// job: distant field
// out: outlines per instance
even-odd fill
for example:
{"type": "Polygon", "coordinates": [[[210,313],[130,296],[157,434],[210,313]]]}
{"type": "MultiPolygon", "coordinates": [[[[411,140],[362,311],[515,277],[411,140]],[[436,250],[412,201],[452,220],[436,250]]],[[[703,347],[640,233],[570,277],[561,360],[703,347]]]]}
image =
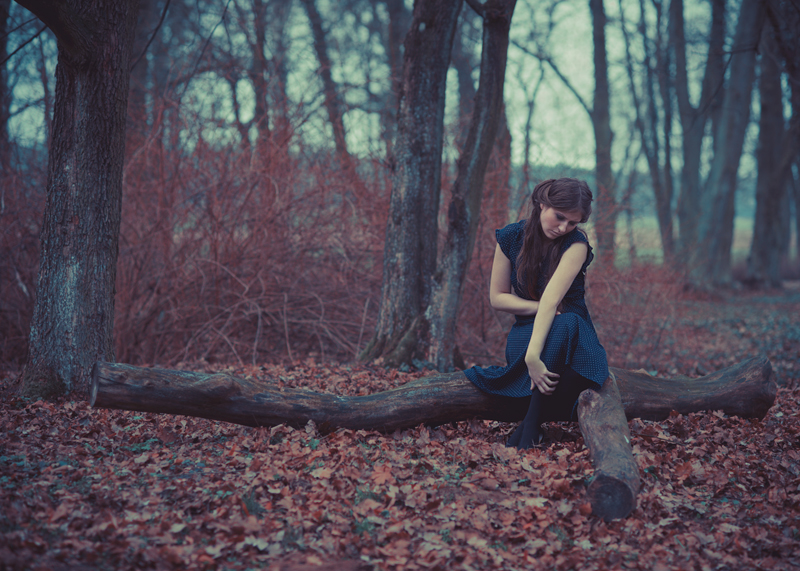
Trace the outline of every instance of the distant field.
{"type": "MultiPolygon", "coordinates": [[[[657,220],[654,216],[641,216],[633,218],[633,243],[638,261],[646,261],[660,263],[663,258],[657,220]]],[[[733,250],[733,264],[745,261],[749,252],[752,238],[753,220],[748,217],[736,217],[735,224],[733,250]]],[[[628,265],[630,261],[630,234],[627,221],[624,216],[620,216],[617,221],[617,234],[616,238],[617,250],[617,265],[622,266],[628,265]]],[[[790,258],[797,259],[797,241],[794,232],[791,239],[790,258]]],[[[590,223],[587,229],[592,236],[593,230],[590,223]]]]}

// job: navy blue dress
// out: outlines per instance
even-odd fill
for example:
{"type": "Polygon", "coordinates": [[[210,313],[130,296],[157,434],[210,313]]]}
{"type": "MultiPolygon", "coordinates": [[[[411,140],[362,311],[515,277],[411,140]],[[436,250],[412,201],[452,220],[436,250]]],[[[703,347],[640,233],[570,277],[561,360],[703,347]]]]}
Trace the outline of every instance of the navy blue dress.
{"type": "MultiPolygon", "coordinates": [[[[563,299],[560,314],[555,316],[541,355],[541,359],[549,371],[561,374],[567,366],[584,378],[601,387],[608,375],[607,355],[597,336],[585,302],[585,273],[594,256],[585,234],[576,228],[564,237],[561,254],[576,242],[586,243],[588,250],[587,258],[563,299]]],[[[516,320],[508,336],[505,355],[507,362],[506,366],[473,367],[464,371],[469,380],[484,392],[511,397],[529,397],[531,393],[531,383],[524,357],[532,334],[535,316],[516,316],[516,320]]],[[[511,262],[511,286],[518,297],[531,299],[526,290],[520,287],[516,279],[517,267],[516,260],[522,245],[525,220],[496,231],[496,237],[501,249],[511,262]]],[[[546,285],[547,267],[540,273],[537,285],[537,293],[540,297],[546,285]]]]}

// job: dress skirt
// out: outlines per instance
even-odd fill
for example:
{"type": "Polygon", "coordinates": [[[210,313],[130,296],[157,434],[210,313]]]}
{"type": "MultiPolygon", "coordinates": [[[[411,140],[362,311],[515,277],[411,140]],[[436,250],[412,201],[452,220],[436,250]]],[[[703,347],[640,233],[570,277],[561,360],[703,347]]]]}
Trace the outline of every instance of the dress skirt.
{"type": "MultiPolygon", "coordinates": [[[[608,369],[606,352],[600,343],[592,325],[576,313],[566,312],[555,316],[541,355],[541,359],[549,371],[560,374],[564,373],[568,368],[600,388],[608,376],[608,369]]],[[[524,357],[532,334],[535,317],[518,317],[508,336],[505,354],[507,362],[506,366],[473,367],[464,371],[469,380],[484,392],[511,397],[529,397],[531,393],[531,383],[524,357]]]]}

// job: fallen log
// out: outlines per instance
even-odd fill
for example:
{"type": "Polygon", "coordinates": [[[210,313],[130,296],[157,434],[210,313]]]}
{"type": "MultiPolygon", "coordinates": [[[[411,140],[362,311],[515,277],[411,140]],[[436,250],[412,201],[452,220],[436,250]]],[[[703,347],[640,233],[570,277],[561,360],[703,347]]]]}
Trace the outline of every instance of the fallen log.
{"type": "MultiPolygon", "coordinates": [[[[422,423],[432,425],[475,418],[511,422],[522,420],[528,407],[524,400],[485,394],[471,384],[460,371],[431,375],[390,390],[365,396],[348,397],[280,387],[268,382],[234,377],[223,373],[209,374],[97,362],[92,373],[91,405],[95,407],[195,416],[250,426],[270,426],[280,424],[301,428],[311,419],[322,431],[340,428],[376,430],[386,432],[414,427],[422,423]]],[[[617,383],[627,419],[663,420],[674,410],[682,414],[707,410],[722,410],[725,414],[762,419],[774,402],[777,391],[776,380],[769,361],[765,356],[759,356],[705,376],[693,379],[668,379],[611,367],[617,383]]]]}
{"type": "MultiPolygon", "coordinates": [[[[365,396],[348,397],[280,387],[268,382],[234,377],[223,373],[209,374],[97,362],[92,371],[91,406],[97,407],[195,416],[253,426],[285,425],[301,428],[311,419],[322,433],[340,428],[376,430],[390,432],[423,424],[434,425],[476,418],[511,422],[522,420],[527,410],[527,401],[482,393],[460,372],[431,375],[390,390],[365,396]]],[[[638,470],[632,454],[626,416],[661,421],[673,410],[683,414],[705,410],[720,410],[731,415],[762,418],[773,404],[777,391],[777,383],[768,358],[760,356],[697,379],[666,379],[611,367],[611,375],[601,391],[584,391],[579,400],[579,423],[596,470],[587,491],[594,513],[607,520],[626,516],[634,509],[640,484],[638,470]]]]}
{"type": "Polygon", "coordinates": [[[639,470],[633,456],[630,432],[613,372],[599,391],[587,390],[580,395],[578,402],[578,417],[579,425],[595,469],[595,472],[587,488],[587,496],[591,504],[593,513],[607,521],[618,518],[623,518],[632,512],[636,505],[636,497],[640,488],[639,470]]]}

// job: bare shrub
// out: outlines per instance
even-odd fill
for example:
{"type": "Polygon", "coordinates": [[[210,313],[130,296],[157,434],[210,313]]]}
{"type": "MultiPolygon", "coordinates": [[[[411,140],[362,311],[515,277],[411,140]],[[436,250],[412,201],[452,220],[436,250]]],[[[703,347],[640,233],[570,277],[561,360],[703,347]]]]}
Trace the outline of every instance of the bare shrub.
{"type": "Polygon", "coordinates": [[[47,162],[35,156],[28,156],[27,161],[28,168],[0,172],[0,365],[22,366],[27,355],[29,329],[34,307],[39,255],[39,232],[45,204],[46,171],[38,166],[47,162]]]}
{"type": "Polygon", "coordinates": [[[681,313],[681,306],[677,303],[682,296],[681,289],[683,281],[681,275],[665,266],[635,263],[624,269],[602,266],[592,269],[587,281],[587,301],[600,339],[607,351],[610,365],[625,368],[656,370],[664,370],[663,356],[671,353],[674,327],[681,313]]]}
{"type": "Polygon", "coordinates": [[[126,173],[116,317],[117,358],[124,362],[169,364],[198,359],[254,363],[316,353],[323,359],[352,359],[374,325],[375,296],[380,287],[387,190],[379,168],[360,174],[370,179],[369,185],[337,169],[331,156],[307,153],[300,146],[272,145],[267,156],[256,158],[247,146],[214,148],[199,140],[191,154],[186,154],[176,142],[154,137],[132,154],[126,173]]]}

